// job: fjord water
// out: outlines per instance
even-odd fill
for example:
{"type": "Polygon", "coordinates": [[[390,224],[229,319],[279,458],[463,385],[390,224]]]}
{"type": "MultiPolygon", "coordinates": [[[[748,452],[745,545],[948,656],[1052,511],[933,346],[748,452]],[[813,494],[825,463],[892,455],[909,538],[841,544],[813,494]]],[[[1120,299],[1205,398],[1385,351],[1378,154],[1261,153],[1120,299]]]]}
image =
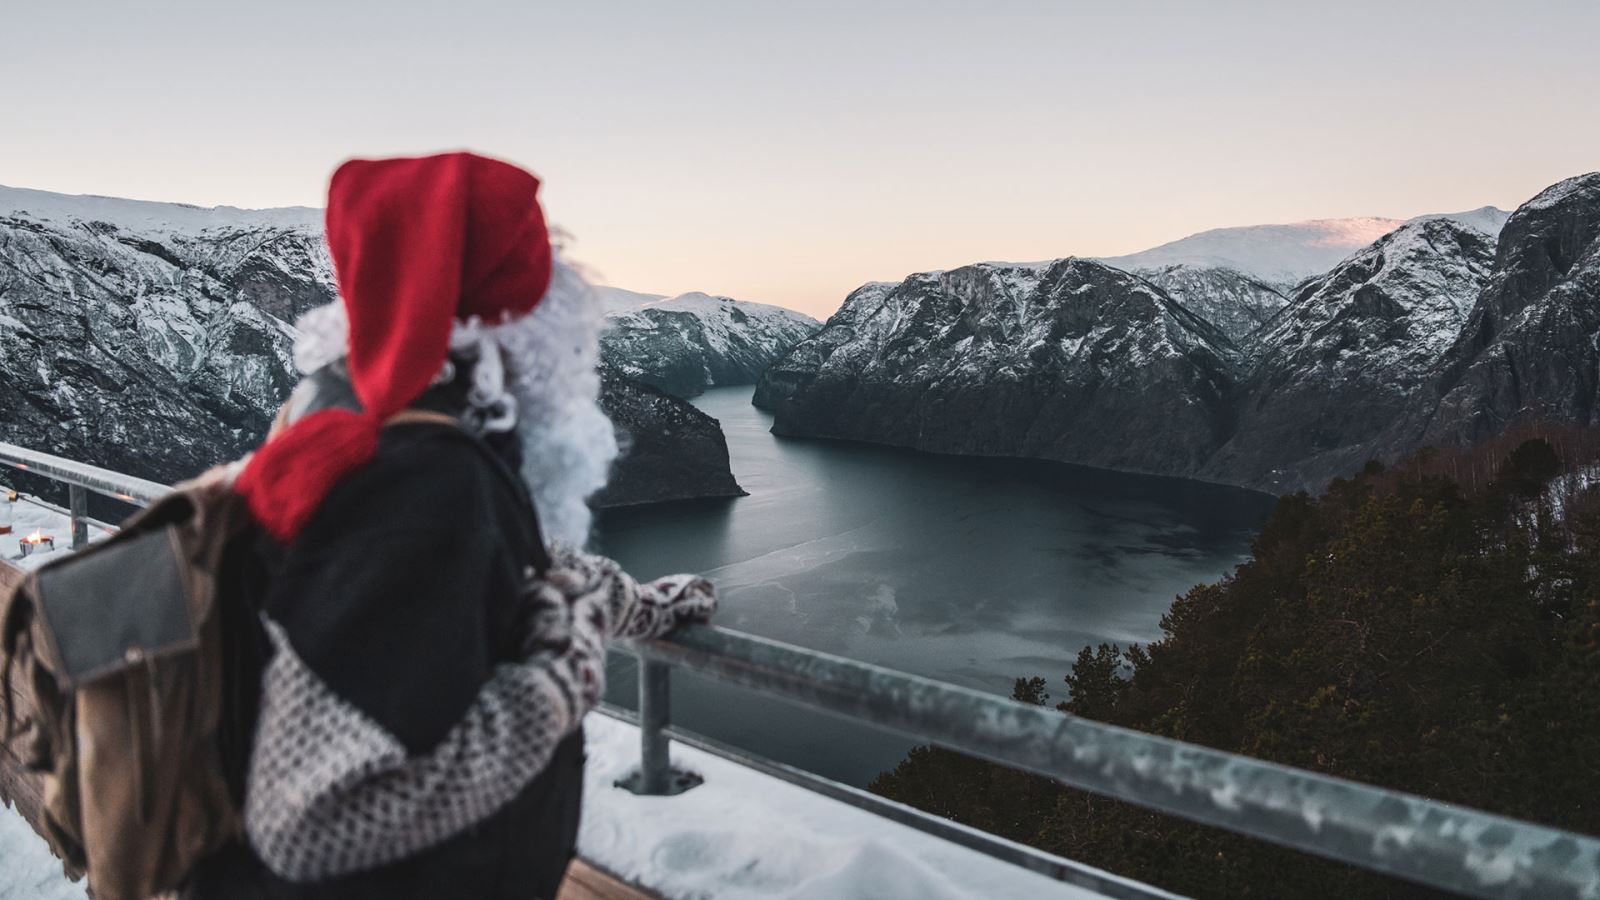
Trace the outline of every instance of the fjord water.
{"type": "MultiPolygon", "coordinates": [[[[601,548],[641,578],[681,571],[699,571],[717,582],[721,593],[720,625],[991,692],[1009,694],[1015,676],[1044,675],[1054,698],[1064,696],[1062,677],[1083,645],[1152,640],[1172,599],[1196,583],[1216,580],[1242,561],[1273,500],[1262,494],[1202,483],[1030,461],[946,457],[853,443],[780,438],[770,434],[771,417],[750,405],[751,387],[711,389],[693,402],[723,424],[734,474],[750,497],[609,511],[601,521],[601,548]]],[[[680,674],[673,688],[674,722],[688,729],[858,786],[897,762],[914,741],[680,674]]],[[[612,699],[632,705],[634,668],[622,660],[612,664],[612,699]]]]}

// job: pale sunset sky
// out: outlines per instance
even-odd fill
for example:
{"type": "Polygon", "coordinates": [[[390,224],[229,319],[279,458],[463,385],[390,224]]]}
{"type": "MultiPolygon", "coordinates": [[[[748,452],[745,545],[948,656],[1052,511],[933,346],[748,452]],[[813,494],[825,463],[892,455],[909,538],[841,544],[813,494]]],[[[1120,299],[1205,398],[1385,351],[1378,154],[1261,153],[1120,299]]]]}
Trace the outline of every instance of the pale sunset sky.
{"type": "Polygon", "coordinates": [[[1124,254],[1211,227],[1348,216],[1407,216],[1494,204],[1509,209],[1558,179],[1600,168],[1600,2],[1044,2],[467,2],[7,2],[0,31],[0,185],[213,205],[321,205],[328,173],[343,157],[469,148],[522,163],[543,178],[548,216],[575,236],[574,255],[607,283],[659,294],[701,290],[827,314],[858,284],[981,260],[1124,254]]]}

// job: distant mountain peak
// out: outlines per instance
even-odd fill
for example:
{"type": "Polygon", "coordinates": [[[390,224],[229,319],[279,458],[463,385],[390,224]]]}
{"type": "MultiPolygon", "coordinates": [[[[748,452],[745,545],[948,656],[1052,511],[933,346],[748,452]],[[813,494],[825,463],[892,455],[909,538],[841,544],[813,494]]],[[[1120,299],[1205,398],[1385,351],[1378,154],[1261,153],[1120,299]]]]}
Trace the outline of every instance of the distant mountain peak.
{"type": "Polygon", "coordinates": [[[1242,274],[1279,285],[1290,285],[1327,271],[1352,254],[1399,227],[1413,221],[1448,218],[1496,237],[1510,214],[1491,205],[1463,212],[1424,215],[1408,220],[1378,217],[1315,219],[1292,223],[1215,228],[1132,254],[1101,258],[1103,262],[1126,269],[1156,269],[1175,264],[1232,269],[1242,274]]]}
{"type": "Polygon", "coordinates": [[[88,194],[77,195],[0,185],[0,217],[15,217],[63,224],[101,222],[129,231],[197,236],[208,231],[263,227],[320,231],[323,227],[323,210],[307,207],[245,209],[228,206],[204,207],[191,204],[127,199],[88,194]]]}
{"type": "Polygon", "coordinates": [[[658,309],[684,312],[701,311],[712,311],[722,307],[730,306],[754,313],[769,312],[802,319],[818,325],[816,320],[805,314],[779,305],[737,299],[723,295],[715,295],[700,291],[692,291],[676,295],[640,292],[608,285],[596,285],[595,289],[606,315],[613,318],[646,309],[658,309]]]}

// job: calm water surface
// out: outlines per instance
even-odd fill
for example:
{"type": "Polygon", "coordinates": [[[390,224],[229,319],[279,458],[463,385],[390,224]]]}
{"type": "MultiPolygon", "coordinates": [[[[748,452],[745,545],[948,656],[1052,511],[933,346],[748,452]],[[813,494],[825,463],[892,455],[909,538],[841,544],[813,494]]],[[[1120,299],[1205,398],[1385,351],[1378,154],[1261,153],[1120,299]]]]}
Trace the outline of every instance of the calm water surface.
{"type": "MultiPolygon", "coordinates": [[[[720,585],[720,625],[992,692],[1009,694],[1015,676],[1044,675],[1054,696],[1079,649],[1088,644],[1152,640],[1173,597],[1196,583],[1215,580],[1238,564],[1273,502],[1262,494],[1174,479],[1127,475],[1050,463],[951,458],[857,444],[773,437],[770,416],[751,406],[752,387],[713,389],[693,402],[720,421],[728,439],[733,471],[749,498],[609,512],[601,523],[601,547],[641,579],[678,571],[702,572],[720,585]]],[[[680,677],[674,691],[674,720],[692,730],[857,785],[895,764],[913,741],[696,679],[680,677]]],[[[632,661],[614,662],[612,699],[632,705],[632,661]]]]}

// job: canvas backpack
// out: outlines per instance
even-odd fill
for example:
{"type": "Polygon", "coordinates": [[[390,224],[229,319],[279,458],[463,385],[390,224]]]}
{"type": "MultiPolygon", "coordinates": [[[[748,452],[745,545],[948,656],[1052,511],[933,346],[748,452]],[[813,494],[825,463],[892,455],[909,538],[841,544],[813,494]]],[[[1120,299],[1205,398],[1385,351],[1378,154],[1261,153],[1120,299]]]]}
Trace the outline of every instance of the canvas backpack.
{"type": "Polygon", "coordinates": [[[0,599],[0,700],[3,704],[3,736],[23,762],[44,780],[40,826],[71,877],[89,876],[95,900],[142,900],[178,888],[197,862],[238,835],[241,817],[227,787],[217,738],[224,711],[220,572],[224,550],[251,518],[240,497],[224,486],[180,488],[134,516],[113,536],[31,573],[0,599]]]}

